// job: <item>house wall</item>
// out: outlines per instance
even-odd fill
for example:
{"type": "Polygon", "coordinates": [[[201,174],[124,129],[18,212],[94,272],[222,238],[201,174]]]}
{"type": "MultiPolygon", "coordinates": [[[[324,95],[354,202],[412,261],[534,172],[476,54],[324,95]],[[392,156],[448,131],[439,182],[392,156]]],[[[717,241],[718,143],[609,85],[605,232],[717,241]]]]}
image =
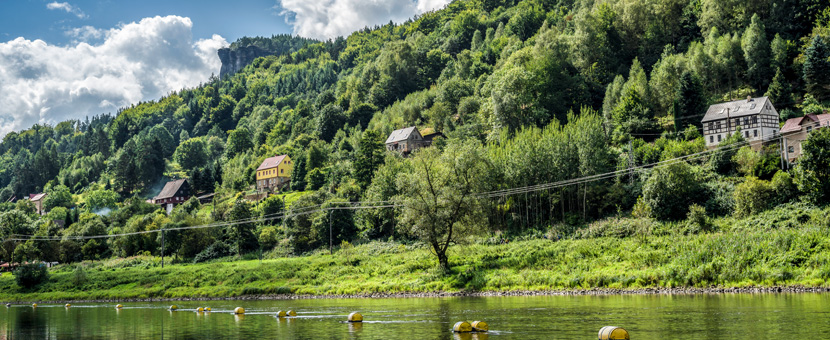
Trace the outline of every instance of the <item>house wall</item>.
{"type": "Polygon", "coordinates": [[[729,137],[729,133],[734,133],[739,129],[746,140],[753,142],[771,138],[779,132],[778,116],[770,113],[774,110],[764,110],[761,114],[729,119],[729,122],[725,119],[704,123],[703,128],[706,147],[713,148],[729,137]]]}
{"type": "Polygon", "coordinates": [[[273,189],[282,186],[289,181],[294,165],[289,156],[286,156],[278,166],[274,168],[257,171],[256,184],[257,189],[269,188],[273,189]]]}

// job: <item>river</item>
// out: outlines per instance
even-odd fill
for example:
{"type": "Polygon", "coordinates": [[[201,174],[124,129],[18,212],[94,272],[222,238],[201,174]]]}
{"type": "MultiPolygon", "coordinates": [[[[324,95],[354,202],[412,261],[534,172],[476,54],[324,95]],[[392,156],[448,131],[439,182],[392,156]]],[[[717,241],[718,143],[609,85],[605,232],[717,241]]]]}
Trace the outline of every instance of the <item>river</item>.
{"type": "Polygon", "coordinates": [[[600,327],[611,325],[626,328],[633,339],[785,339],[810,338],[830,332],[830,294],[798,294],[646,295],[596,296],[467,297],[439,298],[270,300],[256,301],[245,300],[124,303],[123,309],[117,310],[114,303],[79,303],[67,308],[62,304],[18,305],[0,308],[0,339],[396,339],[450,339],[469,340],[528,339],[596,339],[600,327]],[[490,333],[471,335],[455,335],[450,331],[455,322],[477,320],[489,322],[490,333]],[[345,323],[349,312],[360,311],[366,320],[361,324],[345,323]],[[298,317],[281,319],[274,316],[278,310],[295,310],[298,317]],[[244,307],[247,313],[241,317],[230,312],[236,307],[244,307]],[[211,313],[195,313],[197,307],[211,307],[211,313]],[[168,311],[167,306],[176,303],[178,311],[168,311]]]}

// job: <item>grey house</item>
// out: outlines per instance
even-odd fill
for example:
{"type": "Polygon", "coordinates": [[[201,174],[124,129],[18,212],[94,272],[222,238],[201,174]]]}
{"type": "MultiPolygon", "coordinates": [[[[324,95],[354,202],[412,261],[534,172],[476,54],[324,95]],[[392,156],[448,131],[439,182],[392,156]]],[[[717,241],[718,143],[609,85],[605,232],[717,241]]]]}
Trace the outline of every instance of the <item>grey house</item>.
{"type": "Polygon", "coordinates": [[[394,131],[390,134],[385,143],[388,150],[391,151],[396,151],[405,155],[425,146],[425,141],[416,127],[412,126],[394,131]]]}
{"type": "Polygon", "coordinates": [[[747,99],[715,104],[709,107],[702,121],[703,133],[707,148],[717,147],[722,141],[738,131],[753,145],[760,145],[762,141],[772,138],[779,132],[779,114],[768,97],[753,98],[749,97],[747,99]]]}

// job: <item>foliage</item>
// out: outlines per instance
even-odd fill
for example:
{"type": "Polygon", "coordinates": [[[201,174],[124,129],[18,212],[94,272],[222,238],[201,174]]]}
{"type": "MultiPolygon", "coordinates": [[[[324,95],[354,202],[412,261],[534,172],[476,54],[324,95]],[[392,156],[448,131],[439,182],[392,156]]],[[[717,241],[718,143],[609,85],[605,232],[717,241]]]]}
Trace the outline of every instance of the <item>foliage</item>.
{"type": "Polygon", "coordinates": [[[643,190],[643,200],[649,207],[654,217],[660,220],[678,220],[685,217],[689,208],[689,202],[695,202],[699,199],[702,189],[699,183],[693,174],[691,166],[684,162],[676,162],[663,167],[659,167],[653,170],[644,185],[643,190]],[[679,197],[685,198],[679,201],[679,197]]]}
{"type": "Polygon", "coordinates": [[[49,275],[45,264],[39,263],[35,263],[31,264],[26,264],[22,265],[14,272],[15,280],[18,286],[29,289],[41,284],[49,279],[49,275]]]}
{"type": "Polygon", "coordinates": [[[824,202],[830,195],[830,129],[824,129],[813,131],[802,145],[802,156],[796,168],[796,180],[799,190],[807,194],[807,197],[814,202],[824,202]]]}
{"type": "Polygon", "coordinates": [[[735,214],[740,217],[756,214],[769,208],[770,204],[773,200],[773,189],[769,182],[753,177],[748,177],[745,181],[737,186],[734,193],[735,197],[735,214]]]}
{"type": "Polygon", "coordinates": [[[404,206],[401,227],[405,231],[430,245],[438,258],[439,266],[443,270],[449,270],[447,251],[451,244],[458,242],[462,237],[470,234],[483,224],[483,204],[472,194],[486,189],[485,177],[490,169],[489,163],[484,156],[480,146],[471,140],[449,147],[442,155],[435,149],[426,149],[416,155],[412,160],[412,172],[404,174],[398,179],[397,186],[404,206]]]}

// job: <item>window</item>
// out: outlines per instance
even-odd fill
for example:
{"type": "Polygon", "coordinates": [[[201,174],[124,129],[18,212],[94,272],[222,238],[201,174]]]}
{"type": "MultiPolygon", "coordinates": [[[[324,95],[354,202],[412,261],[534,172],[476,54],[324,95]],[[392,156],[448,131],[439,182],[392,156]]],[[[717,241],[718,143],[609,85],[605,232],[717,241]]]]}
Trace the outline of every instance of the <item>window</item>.
{"type": "Polygon", "coordinates": [[[807,129],[806,129],[808,133],[812,131],[812,126],[807,126],[807,129]]]}
{"type": "Polygon", "coordinates": [[[721,122],[717,122],[716,125],[716,129],[720,130],[721,128],[721,122]]]}
{"type": "Polygon", "coordinates": [[[794,153],[794,146],[788,146],[788,153],[794,153]]]}
{"type": "Polygon", "coordinates": [[[749,125],[749,118],[747,117],[746,116],[743,120],[743,124],[745,125],[749,125]]]}
{"type": "Polygon", "coordinates": [[[749,131],[745,131],[745,138],[749,138],[749,131]]]}
{"type": "Polygon", "coordinates": [[[758,130],[753,130],[753,133],[754,137],[758,137],[758,130]]]}
{"type": "Polygon", "coordinates": [[[708,124],[708,130],[712,130],[713,128],[713,124],[714,123],[710,122],[708,124]]]}
{"type": "Polygon", "coordinates": [[[757,124],[758,120],[758,117],[757,116],[753,116],[752,119],[752,124],[757,124]]]}
{"type": "Polygon", "coordinates": [[[281,169],[280,172],[281,174],[284,173],[284,169],[281,169]]]}
{"type": "Polygon", "coordinates": [[[722,138],[722,136],[720,135],[718,135],[718,142],[721,142],[722,138]]]}
{"type": "Polygon", "coordinates": [[[710,136],[710,144],[713,143],[714,143],[714,136],[710,136]]]}

